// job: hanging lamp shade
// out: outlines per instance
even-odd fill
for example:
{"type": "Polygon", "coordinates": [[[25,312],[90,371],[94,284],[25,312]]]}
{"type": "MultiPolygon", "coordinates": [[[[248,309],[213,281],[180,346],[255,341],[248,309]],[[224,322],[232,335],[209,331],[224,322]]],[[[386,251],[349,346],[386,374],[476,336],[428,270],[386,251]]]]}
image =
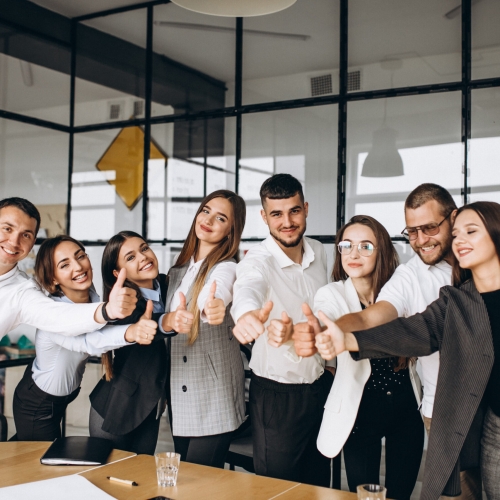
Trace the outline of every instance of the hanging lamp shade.
{"type": "Polygon", "coordinates": [[[372,147],[367,156],[364,162],[361,174],[364,177],[389,177],[404,176],[404,171],[403,162],[400,154],[396,146],[396,141],[397,133],[394,129],[388,128],[382,128],[373,132],[373,138],[372,147]]]}
{"type": "Polygon", "coordinates": [[[297,0],[170,0],[175,4],[188,10],[204,14],[226,17],[249,17],[270,14],[283,10],[294,4],[297,0]]]}

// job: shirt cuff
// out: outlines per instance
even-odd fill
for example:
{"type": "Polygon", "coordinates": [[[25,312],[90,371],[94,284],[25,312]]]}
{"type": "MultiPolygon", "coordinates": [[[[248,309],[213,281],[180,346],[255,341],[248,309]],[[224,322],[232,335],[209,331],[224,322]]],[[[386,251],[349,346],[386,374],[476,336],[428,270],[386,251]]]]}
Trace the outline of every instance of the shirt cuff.
{"type": "Polygon", "coordinates": [[[163,319],[166,314],[163,314],[159,319],[158,321],[158,325],[160,332],[164,334],[168,334],[173,332],[176,331],[172,329],[167,331],[165,330],[164,329],[162,325],[163,321],[163,319]]]}

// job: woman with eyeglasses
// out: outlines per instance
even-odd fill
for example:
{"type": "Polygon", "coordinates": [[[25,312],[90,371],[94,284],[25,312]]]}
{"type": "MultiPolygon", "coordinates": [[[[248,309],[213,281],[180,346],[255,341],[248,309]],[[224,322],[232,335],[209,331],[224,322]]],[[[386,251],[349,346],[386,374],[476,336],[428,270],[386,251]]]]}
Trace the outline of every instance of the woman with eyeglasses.
{"type": "MultiPolygon", "coordinates": [[[[422,455],[424,436],[424,428],[412,384],[418,382],[413,361],[405,357],[354,361],[348,352],[338,356],[336,376],[327,401],[318,440],[318,447],[322,452],[322,443],[327,440],[328,456],[337,456],[343,448],[346,473],[350,491],[355,492],[358,485],[365,483],[380,484],[380,467],[382,447],[382,438],[385,438],[385,483],[388,498],[409,499],[416,483],[422,455]]],[[[358,214],[337,232],[337,249],[332,275],[333,282],[321,288],[315,296],[314,307],[315,312],[321,310],[332,322],[346,314],[368,308],[374,304],[383,285],[389,280],[399,263],[398,257],[387,231],[376,219],[358,214]]]]}

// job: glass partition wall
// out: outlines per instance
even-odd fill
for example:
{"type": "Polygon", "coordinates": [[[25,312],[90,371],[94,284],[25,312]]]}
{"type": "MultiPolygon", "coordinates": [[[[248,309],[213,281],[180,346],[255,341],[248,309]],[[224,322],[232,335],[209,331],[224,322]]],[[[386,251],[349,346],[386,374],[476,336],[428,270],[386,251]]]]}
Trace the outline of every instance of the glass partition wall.
{"type": "Polygon", "coordinates": [[[244,196],[248,209],[242,251],[268,234],[260,216],[259,187],[268,176],[285,171],[299,178],[310,205],[307,234],[331,245],[338,227],[354,214],[367,213],[380,219],[396,242],[404,225],[403,203],[408,192],[422,182],[436,182],[448,188],[458,203],[483,199],[500,200],[500,170],[497,165],[500,148],[500,38],[494,21],[500,12],[496,0],[459,0],[454,4],[424,0],[416,4],[394,0],[315,0],[313,8],[308,0],[299,0],[289,9],[269,16],[240,19],[207,16],[184,10],[167,1],[152,1],[91,13],[61,1],[0,0],[10,8],[0,8],[0,197],[23,196],[33,201],[43,213],[41,237],[65,231],[89,245],[101,246],[117,231],[128,228],[140,233],[157,248],[167,269],[183,242],[200,199],[215,189],[231,189],[244,196]]]}

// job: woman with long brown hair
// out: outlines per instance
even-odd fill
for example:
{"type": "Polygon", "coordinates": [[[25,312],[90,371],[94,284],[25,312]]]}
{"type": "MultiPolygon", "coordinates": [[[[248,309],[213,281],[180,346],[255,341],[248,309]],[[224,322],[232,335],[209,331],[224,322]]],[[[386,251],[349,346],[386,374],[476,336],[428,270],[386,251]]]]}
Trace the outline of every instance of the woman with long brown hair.
{"type": "MultiPolygon", "coordinates": [[[[385,460],[386,464],[385,481],[388,498],[409,499],[416,483],[423,449],[424,427],[415,396],[420,392],[412,390],[412,382],[417,382],[413,364],[406,358],[394,358],[366,360],[357,363],[346,353],[339,356],[336,376],[326,404],[317,444],[320,451],[326,456],[335,457],[343,450],[349,489],[354,492],[359,484],[368,483],[379,484],[382,441],[384,437],[386,445],[385,460]]],[[[359,311],[373,305],[381,289],[390,278],[399,264],[399,260],[388,233],[378,221],[368,216],[356,215],[337,233],[337,249],[332,276],[333,282],[320,289],[315,296],[314,311],[322,310],[332,322],[345,314],[359,311]]]]}
{"type": "Polygon", "coordinates": [[[241,425],[245,417],[244,384],[244,370],[237,339],[233,338],[232,329],[234,324],[229,313],[239,245],[245,222],[246,209],[243,199],[232,191],[220,190],[209,194],[199,206],[183,248],[169,274],[169,289],[167,297],[167,308],[172,312],[166,315],[163,324],[175,326],[180,311],[190,312],[193,318],[183,318],[190,327],[187,335],[179,335],[172,340],[171,369],[172,426],[175,449],[185,461],[222,468],[231,439],[232,432],[241,425]]]}

